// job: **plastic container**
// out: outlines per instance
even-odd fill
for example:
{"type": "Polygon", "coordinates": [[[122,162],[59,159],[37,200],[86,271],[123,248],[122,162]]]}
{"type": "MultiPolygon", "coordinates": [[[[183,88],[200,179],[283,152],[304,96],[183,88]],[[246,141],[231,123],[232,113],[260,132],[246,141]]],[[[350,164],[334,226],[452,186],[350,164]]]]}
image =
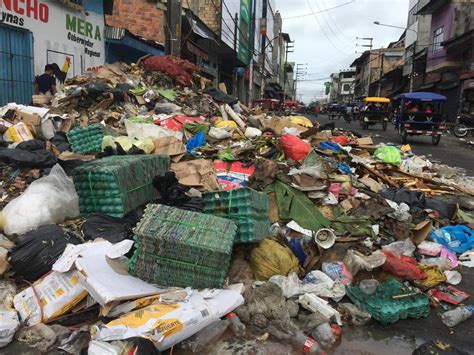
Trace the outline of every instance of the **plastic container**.
{"type": "Polygon", "coordinates": [[[245,337],[246,333],[246,328],[245,324],[243,324],[238,316],[233,312],[226,314],[226,320],[227,318],[230,322],[230,328],[236,337],[241,338],[245,337]]]}
{"type": "Polygon", "coordinates": [[[366,280],[362,280],[359,284],[360,290],[364,293],[368,295],[372,295],[376,291],[380,284],[377,280],[373,279],[364,279],[366,280]]]}
{"type": "Polygon", "coordinates": [[[295,350],[301,352],[305,354],[316,355],[321,355],[325,354],[325,353],[317,342],[312,338],[307,336],[301,332],[298,332],[292,339],[292,345],[295,350]]]}
{"type": "Polygon", "coordinates": [[[474,310],[474,306],[467,306],[465,307],[459,307],[453,310],[445,312],[441,317],[442,323],[448,327],[453,327],[468,319],[472,316],[474,310]]]}

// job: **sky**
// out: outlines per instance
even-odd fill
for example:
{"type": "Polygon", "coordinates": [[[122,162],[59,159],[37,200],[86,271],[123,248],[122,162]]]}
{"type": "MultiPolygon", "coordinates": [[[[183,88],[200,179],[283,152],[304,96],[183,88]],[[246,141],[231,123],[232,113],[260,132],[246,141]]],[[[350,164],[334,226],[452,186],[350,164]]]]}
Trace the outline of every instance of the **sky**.
{"type": "Polygon", "coordinates": [[[288,61],[302,64],[307,68],[305,77],[297,85],[298,99],[302,94],[302,99],[306,104],[314,99],[323,97],[324,82],[329,80],[330,74],[345,69],[349,69],[350,64],[361,54],[356,52],[361,52],[367,49],[356,45],[368,44],[362,40],[357,40],[356,37],[372,37],[374,48],[387,47],[390,42],[397,41],[404,30],[374,25],[373,21],[405,28],[407,23],[409,0],[277,0],[276,7],[283,19],[283,32],[288,33],[295,46],[294,53],[288,54],[288,61]]]}

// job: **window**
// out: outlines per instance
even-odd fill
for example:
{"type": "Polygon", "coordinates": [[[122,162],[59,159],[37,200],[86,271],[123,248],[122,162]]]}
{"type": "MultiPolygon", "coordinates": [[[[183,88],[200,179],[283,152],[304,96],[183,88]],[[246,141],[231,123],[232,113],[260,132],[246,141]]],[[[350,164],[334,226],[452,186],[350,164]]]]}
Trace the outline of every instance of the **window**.
{"type": "Polygon", "coordinates": [[[442,43],[444,40],[444,26],[442,26],[440,27],[434,31],[433,42],[433,47],[432,52],[435,53],[441,50],[443,46],[442,47],[442,43]]]}
{"type": "Polygon", "coordinates": [[[419,3],[415,4],[409,12],[408,17],[408,22],[407,26],[408,28],[410,27],[416,22],[417,18],[416,14],[418,10],[418,4],[419,3]]]}
{"type": "Polygon", "coordinates": [[[345,92],[349,92],[350,90],[350,84],[344,84],[343,87],[343,91],[345,92]]]}

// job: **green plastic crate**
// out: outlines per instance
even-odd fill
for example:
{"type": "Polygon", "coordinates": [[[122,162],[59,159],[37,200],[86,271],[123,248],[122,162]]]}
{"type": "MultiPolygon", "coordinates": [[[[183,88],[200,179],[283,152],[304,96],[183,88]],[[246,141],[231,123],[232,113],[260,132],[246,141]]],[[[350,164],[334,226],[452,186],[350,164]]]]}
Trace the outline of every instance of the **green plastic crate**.
{"type": "Polygon", "coordinates": [[[83,154],[97,153],[101,151],[102,142],[104,135],[104,127],[100,124],[93,124],[86,127],[76,127],[67,133],[68,142],[69,142],[74,153],[83,154]]]}
{"type": "Polygon", "coordinates": [[[383,324],[394,323],[401,319],[412,318],[419,318],[428,316],[430,311],[429,304],[429,300],[426,295],[421,294],[404,298],[394,299],[393,296],[411,294],[415,292],[410,290],[397,280],[393,279],[382,282],[374,294],[368,295],[362,292],[359,287],[347,287],[347,296],[358,306],[367,311],[376,320],[383,324]]]}
{"type": "Polygon", "coordinates": [[[204,213],[210,214],[230,219],[236,223],[238,227],[238,231],[235,241],[237,243],[252,243],[265,239],[268,235],[270,223],[268,215],[268,195],[249,188],[240,188],[235,190],[223,191],[216,191],[203,194],[204,208],[204,213]]]}
{"type": "Polygon", "coordinates": [[[158,192],[152,184],[152,179],[158,175],[163,175],[169,170],[169,157],[154,155],[138,155],[134,156],[113,156],[89,162],[73,170],[73,178],[76,190],[79,196],[79,206],[81,214],[85,215],[102,212],[115,217],[121,217],[138,207],[158,197],[158,192]]]}

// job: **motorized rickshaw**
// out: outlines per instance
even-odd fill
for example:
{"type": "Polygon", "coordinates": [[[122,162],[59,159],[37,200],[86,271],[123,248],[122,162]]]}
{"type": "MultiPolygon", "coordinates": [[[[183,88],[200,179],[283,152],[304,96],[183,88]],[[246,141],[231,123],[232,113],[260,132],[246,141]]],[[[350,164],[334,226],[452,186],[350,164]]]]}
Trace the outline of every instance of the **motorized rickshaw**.
{"type": "Polygon", "coordinates": [[[381,124],[384,131],[386,131],[389,120],[389,115],[390,99],[383,97],[366,97],[363,101],[365,105],[363,109],[360,112],[358,118],[363,130],[367,130],[369,126],[377,124],[381,124]]]}
{"type": "Polygon", "coordinates": [[[443,106],[447,99],[445,96],[429,92],[413,92],[398,95],[394,100],[400,100],[395,125],[398,131],[402,145],[406,143],[408,135],[412,136],[419,135],[432,136],[432,145],[438,145],[442,135],[447,129],[444,123],[443,106]]]}
{"type": "Polygon", "coordinates": [[[280,108],[280,101],[276,99],[265,98],[263,99],[259,99],[253,100],[252,104],[252,108],[256,108],[254,107],[259,106],[265,111],[278,111],[280,108]]]}

